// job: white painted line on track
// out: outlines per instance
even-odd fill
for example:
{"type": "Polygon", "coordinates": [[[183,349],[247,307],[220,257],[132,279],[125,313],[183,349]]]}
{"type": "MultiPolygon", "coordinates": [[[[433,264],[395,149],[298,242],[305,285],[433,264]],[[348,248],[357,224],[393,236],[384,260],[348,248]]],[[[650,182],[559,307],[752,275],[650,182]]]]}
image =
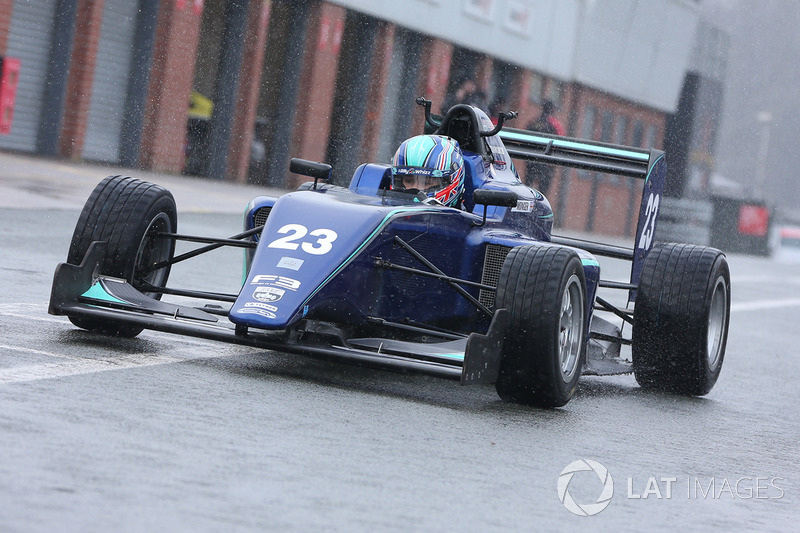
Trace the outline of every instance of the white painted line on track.
{"type": "Polygon", "coordinates": [[[179,357],[155,353],[146,353],[115,355],[106,359],[95,359],[38,350],[21,346],[7,345],[0,345],[0,350],[7,351],[15,351],[58,358],[61,362],[40,364],[0,369],[0,385],[4,384],[28,382],[79,375],[91,374],[107,371],[146,367],[198,360],[212,359],[240,355],[230,351],[214,354],[192,352],[191,356],[179,357]]]}
{"type": "MultiPolygon", "coordinates": [[[[166,343],[165,351],[172,355],[157,353],[116,354],[95,358],[84,357],[12,344],[0,344],[0,352],[18,352],[55,358],[58,362],[44,363],[6,368],[0,368],[0,385],[29,382],[110,371],[161,365],[196,360],[211,359],[241,355],[252,352],[252,348],[232,345],[201,339],[182,337],[155,332],[145,331],[139,336],[149,341],[162,341],[166,343]],[[179,346],[170,346],[170,340],[178,339],[179,346]]],[[[0,304],[0,316],[25,320],[55,323],[75,331],[81,331],[69,323],[67,317],[46,316],[47,305],[39,303],[19,303],[17,304],[0,304]]]]}
{"type": "Polygon", "coordinates": [[[60,358],[77,360],[81,360],[86,359],[80,357],[61,354],[34,349],[21,346],[7,345],[0,344],[0,350],[18,351],[22,352],[48,356],[60,358]]]}
{"type": "Polygon", "coordinates": [[[15,313],[0,312],[0,316],[5,316],[22,319],[36,321],[54,323],[65,324],[67,319],[64,317],[59,318],[44,316],[38,316],[15,313]]]}
{"type": "Polygon", "coordinates": [[[735,287],[738,284],[786,284],[784,283],[800,284],[800,276],[786,276],[764,275],[760,274],[758,275],[739,275],[731,277],[731,285],[735,287]]]}
{"type": "Polygon", "coordinates": [[[800,306],[800,298],[794,298],[790,299],[780,299],[760,300],[747,302],[731,303],[731,312],[739,312],[756,311],[770,309],[775,309],[789,307],[796,307],[800,306]]]}
{"type": "Polygon", "coordinates": [[[13,303],[0,303],[0,311],[9,311],[32,310],[47,309],[49,304],[46,302],[17,302],[13,303]]]}
{"type": "Polygon", "coordinates": [[[184,361],[188,359],[150,353],[116,356],[112,359],[91,359],[44,351],[18,346],[0,345],[0,350],[16,351],[59,358],[62,362],[15,367],[0,370],[0,384],[27,382],[114,370],[151,366],[184,361]]]}
{"type": "MultiPolygon", "coordinates": [[[[75,327],[70,324],[66,316],[46,316],[27,314],[23,314],[15,312],[4,312],[3,309],[12,306],[8,304],[0,304],[0,316],[5,316],[15,318],[60,324],[66,326],[75,331],[80,331],[80,328],[75,327]]],[[[219,346],[219,343],[212,341],[208,341],[201,339],[195,339],[187,337],[183,337],[180,342],[185,345],[190,345],[206,347],[212,347],[219,346]]],[[[158,336],[165,335],[168,337],[174,337],[174,335],[166,334],[160,334],[146,330],[140,335],[145,336],[158,336]]],[[[30,308],[39,308],[46,309],[47,305],[43,306],[38,304],[21,304],[30,308]]]]}

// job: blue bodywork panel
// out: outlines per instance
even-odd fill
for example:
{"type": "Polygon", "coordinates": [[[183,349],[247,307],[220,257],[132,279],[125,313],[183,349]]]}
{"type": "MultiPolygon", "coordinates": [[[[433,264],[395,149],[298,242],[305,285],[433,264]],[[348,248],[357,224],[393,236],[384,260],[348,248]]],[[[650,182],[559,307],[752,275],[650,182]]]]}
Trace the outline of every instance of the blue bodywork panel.
{"type": "MultiPolygon", "coordinates": [[[[303,318],[359,325],[369,316],[392,321],[411,320],[465,333],[487,329],[490,318],[441,280],[376,266],[381,260],[408,268],[425,268],[394,240],[401,238],[449,277],[481,282],[487,244],[509,248],[548,243],[552,224],[552,211],[545,197],[513,178],[504,180],[479,157],[467,156],[470,194],[476,187],[516,191],[518,198],[516,207],[487,206],[485,225],[482,205],[470,211],[420,203],[411,196],[382,189],[388,167],[380,165],[362,165],[353,176],[349,189],[321,186],[315,190],[298,191],[278,198],[260,197],[251,202],[245,217],[246,230],[253,227],[257,211],[268,206],[270,211],[242,289],[228,316],[237,324],[264,329],[286,329],[303,318]]],[[[584,261],[588,291],[594,295],[600,267],[590,254],[577,250],[584,261]]],[[[480,296],[478,288],[466,288],[476,300],[480,296]]]]}
{"type": "MultiPolygon", "coordinates": [[[[487,215],[487,223],[480,226],[483,215],[453,208],[426,205],[401,196],[370,196],[359,194],[362,190],[378,192],[364,185],[363,174],[356,173],[360,184],[356,191],[332,188],[294,192],[276,199],[264,197],[252,204],[245,219],[253,221],[253,213],[265,206],[271,209],[242,290],[230,313],[231,320],[239,324],[266,329],[284,329],[302,318],[358,323],[369,315],[391,320],[413,319],[424,323],[463,324],[455,329],[471,331],[479,324],[488,325],[488,318],[476,313],[475,307],[440,280],[376,268],[377,259],[412,268],[422,266],[395,242],[395,237],[401,238],[449,276],[470,280],[481,280],[486,243],[510,247],[541,242],[552,219],[537,224],[537,213],[550,211],[540,198],[541,209],[492,208],[487,215]]],[[[478,289],[469,289],[477,299],[478,289]]],[[[529,202],[536,203],[535,195],[531,194],[529,202]]]]}
{"type": "MultiPolygon", "coordinates": [[[[395,322],[414,322],[457,332],[486,331],[491,317],[441,279],[419,275],[402,269],[428,269],[397,241],[402,240],[448,277],[482,283],[489,245],[504,251],[523,245],[552,245],[553,210],[544,195],[522,183],[510,157],[545,160],[645,179],[645,184],[631,270],[631,285],[637,284],[643,262],[652,244],[665,171],[663,153],[505,129],[489,137],[466,136],[461,139],[465,168],[465,187],[462,209],[428,205],[408,194],[392,191],[389,165],[363,164],[357,168],[347,188],[320,184],[278,198],[260,197],[251,202],[245,215],[245,230],[256,226],[256,212],[270,208],[256,250],[248,255],[246,280],[228,316],[234,324],[268,330],[284,330],[304,319],[355,325],[375,318],[395,322]],[[513,192],[518,199],[514,207],[476,205],[472,196],[477,189],[513,192]],[[387,263],[400,268],[382,268],[387,263]]],[[[586,315],[590,322],[600,279],[600,267],[591,250],[576,245],[560,244],[575,250],[583,263],[588,295],[586,315]]],[[[482,132],[492,127],[484,112],[469,106],[455,106],[443,123],[439,133],[457,132],[457,120],[479,125],[482,132]]],[[[467,285],[463,289],[477,301],[481,298],[481,289],[467,285]]]]}

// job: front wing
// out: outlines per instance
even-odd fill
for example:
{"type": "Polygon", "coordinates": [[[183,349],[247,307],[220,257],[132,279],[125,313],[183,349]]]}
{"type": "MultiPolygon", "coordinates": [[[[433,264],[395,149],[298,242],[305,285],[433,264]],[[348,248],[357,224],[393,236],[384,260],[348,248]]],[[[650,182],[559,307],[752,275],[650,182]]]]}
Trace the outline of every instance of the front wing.
{"type": "Polygon", "coordinates": [[[494,383],[498,377],[503,338],[508,325],[508,312],[504,309],[496,310],[487,334],[472,333],[468,336],[427,343],[406,342],[385,338],[345,338],[341,344],[303,341],[304,326],[314,330],[319,325],[309,321],[296,330],[275,332],[238,327],[222,317],[225,313],[213,308],[196,308],[164,302],[143,294],[125,281],[97,274],[104,252],[105,242],[94,242],[80,265],[61,263],[56,269],[49,308],[50,314],[136,325],[146,329],[184,335],[278,351],[295,353],[314,357],[406,372],[413,372],[460,380],[462,384],[494,383]]]}

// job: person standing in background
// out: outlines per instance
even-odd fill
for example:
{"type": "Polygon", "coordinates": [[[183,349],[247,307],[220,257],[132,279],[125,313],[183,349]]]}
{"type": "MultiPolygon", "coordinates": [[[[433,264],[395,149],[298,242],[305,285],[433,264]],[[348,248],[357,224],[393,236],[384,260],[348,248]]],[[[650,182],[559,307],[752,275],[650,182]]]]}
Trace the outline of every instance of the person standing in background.
{"type": "Polygon", "coordinates": [[[460,104],[466,104],[478,107],[485,111],[486,105],[486,94],[480,89],[474,79],[469,78],[465,78],[461,83],[455,93],[445,100],[442,110],[442,114],[446,114],[449,109],[455,105],[460,104]]]}
{"type": "MultiPolygon", "coordinates": [[[[526,165],[525,182],[528,186],[535,187],[546,196],[551,184],[555,169],[553,166],[545,163],[530,161],[526,165]]],[[[562,124],[553,114],[555,107],[552,101],[544,100],[542,107],[542,111],[539,117],[527,126],[528,130],[554,135],[564,135],[565,132],[562,124]]]]}

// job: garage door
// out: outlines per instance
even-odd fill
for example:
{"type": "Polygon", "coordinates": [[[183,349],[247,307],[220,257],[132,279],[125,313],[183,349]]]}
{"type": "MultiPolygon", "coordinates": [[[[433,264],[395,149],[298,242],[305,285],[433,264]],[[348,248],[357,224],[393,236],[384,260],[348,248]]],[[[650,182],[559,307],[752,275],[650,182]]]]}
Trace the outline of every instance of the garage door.
{"type": "Polygon", "coordinates": [[[105,0],[100,38],[93,81],[87,128],[82,155],[83,159],[115,163],[119,162],[119,150],[128,85],[128,81],[132,66],[137,13],[139,1],[127,0],[105,0]]]}
{"type": "Polygon", "coordinates": [[[21,67],[12,127],[9,134],[0,136],[0,148],[32,152],[36,151],[36,142],[43,105],[44,92],[56,11],[56,0],[41,0],[31,1],[16,1],[13,8],[6,55],[21,59],[21,67]]]}

